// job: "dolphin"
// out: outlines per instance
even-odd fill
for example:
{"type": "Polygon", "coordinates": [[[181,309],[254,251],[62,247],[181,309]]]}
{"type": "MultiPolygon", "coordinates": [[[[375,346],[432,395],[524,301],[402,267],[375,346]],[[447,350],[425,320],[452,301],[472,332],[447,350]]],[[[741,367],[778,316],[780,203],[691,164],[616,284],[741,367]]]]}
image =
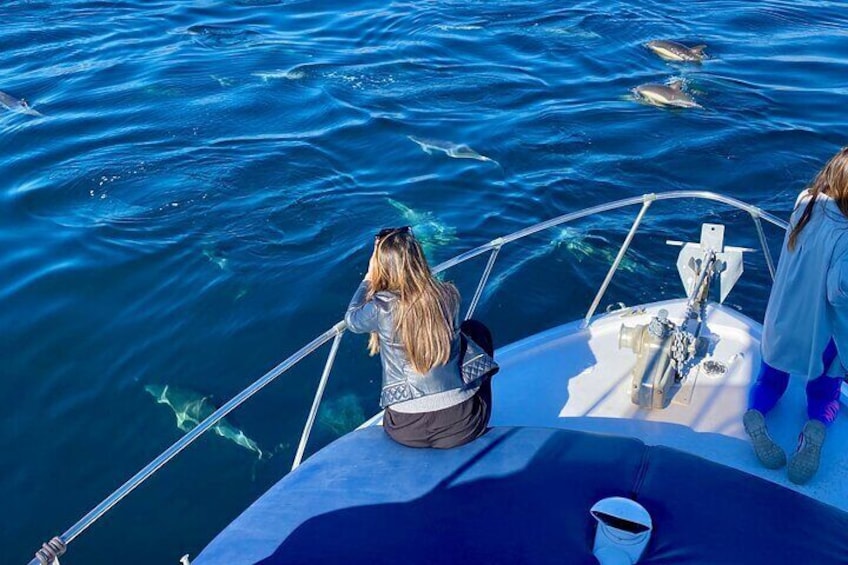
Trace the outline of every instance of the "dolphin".
{"type": "MultiPolygon", "coordinates": [[[[191,430],[216,410],[216,408],[208,396],[204,396],[192,391],[168,385],[146,385],[145,390],[155,398],[157,403],[169,405],[177,419],[177,425],[180,430],[187,432],[191,430]]],[[[216,434],[232,441],[242,447],[256,453],[259,459],[263,458],[263,453],[255,441],[246,436],[243,432],[224,419],[222,419],[212,427],[216,434]]]]}
{"type": "MultiPolygon", "coordinates": [[[[562,250],[566,252],[576,263],[582,263],[586,260],[591,260],[597,265],[611,265],[619,249],[605,237],[591,234],[582,229],[568,226],[563,226],[554,232],[552,239],[545,243],[539,245],[524,255],[515,263],[490,279],[485,288],[484,295],[484,300],[488,299],[502,286],[505,281],[522,270],[525,266],[533,261],[562,250]]],[[[649,262],[635,253],[631,247],[621,261],[618,268],[619,272],[632,273],[641,273],[649,271],[644,265],[649,262]]]]}
{"type": "Polygon", "coordinates": [[[0,91],[0,103],[8,109],[12,111],[34,116],[44,116],[42,114],[31,107],[25,99],[18,99],[4,92],[0,91]]]}
{"type": "Polygon", "coordinates": [[[221,271],[227,270],[229,262],[228,258],[224,256],[222,252],[211,246],[203,248],[202,252],[205,257],[212,263],[216,265],[221,271]]]}
{"type": "Polygon", "coordinates": [[[306,71],[295,68],[296,69],[284,70],[279,70],[259,72],[254,72],[250,75],[260,78],[263,82],[267,83],[273,80],[281,79],[294,80],[300,80],[306,76],[306,71]]]}
{"type": "Polygon", "coordinates": [[[644,84],[636,87],[633,91],[637,97],[651,104],[659,106],[670,106],[684,108],[703,108],[691,97],[682,90],[682,81],[677,80],[668,85],[654,84],[644,84]]]}
{"type": "Polygon", "coordinates": [[[497,163],[492,159],[478,153],[466,145],[432,139],[419,138],[412,136],[408,136],[409,139],[420,146],[426,153],[432,154],[434,150],[442,152],[451,157],[461,159],[473,159],[481,161],[497,163]]]}
{"type": "Polygon", "coordinates": [[[193,37],[196,42],[205,47],[211,47],[215,48],[236,46],[258,38],[261,34],[256,31],[248,29],[242,29],[220,25],[210,25],[196,24],[185,29],[185,33],[193,37]]]}
{"type": "Polygon", "coordinates": [[[209,76],[218,83],[222,87],[229,87],[234,85],[235,81],[231,78],[226,77],[213,74],[209,76]]]}
{"type": "Polygon", "coordinates": [[[338,398],[327,401],[322,404],[318,414],[318,421],[325,427],[338,436],[340,436],[356,428],[366,421],[366,416],[357,396],[351,392],[338,398]]]}
{"type": "Polygon", "coordinates": [[[386,198],[389,204],[401,213],[403,222],[411,226],[416,238],[420,241],[425,254],[429,256],[434,247],[451,244],[457,240],[456,229],[440,221],[430,212],[419,212],[394,199],[386,198]]]}
{"type": "Polygon", "coordinates": [[[645,44],[646,47],[665,60],[678,61],[699,62],[708,56],[703,51],[707,45],[698,45],[690,47],[672,41],[660,40],[653,40],[645,44]]]}

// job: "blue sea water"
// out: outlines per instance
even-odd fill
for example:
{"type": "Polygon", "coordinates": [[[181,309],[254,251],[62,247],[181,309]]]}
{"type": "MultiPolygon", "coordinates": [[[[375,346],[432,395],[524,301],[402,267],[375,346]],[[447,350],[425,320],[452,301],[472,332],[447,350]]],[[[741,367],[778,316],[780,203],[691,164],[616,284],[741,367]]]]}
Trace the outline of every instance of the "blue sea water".
{"type": "MultiPolygon", "coordinates": [[[[848,3],[769,1],[595,2],[439,0],[414,2],[271,0],[5,0],[0,7],[0,91],[27,101],[42,117],[0,107],[0,399],[0,505],[0,562],[26,562],[42,542],[63,531],[182,434],[172,411],[144,389],[166,383],[222,403],[339,319],[366,266],[373,235],[381,226],[413,224],[434,263],[538,221],[601,202],[656,191],[703,188],[734,196],[786,218],[797,192],[848,138],[848,3]],[[630,92],[636,85],[679,78],[704,109],[670,110],[637,103],[630,92]],[[642,45],[656,38],[707,44],[710,58],[701,64],[671,63],[657,58],[642,45]],[[426,139],[468,146],[490,160],[462,159],[421,148],[426,139]]],[[[232,421],[267,454],[264,458],[213,433],[202,438],[73,543],[63,563],[176,563],[183,553],[195,554],[225,525],[288,470],[324,362],[323,353],[294,368],[230,416],[232,421]]],[[[537,330],[582,317],[635,213],[633,209],[543,233],[503,249],[478,311],[501,346],[537,330]]],[[[727,224],[729,244],[759,247],[748,215],[708,204],[655,204],[606,300],[634,303],[682,294],[666,239],[698,240],[698,216],[727,224]]],[[[360,336],[345,336],[310,448],[310,453],[377,411],[379,369],[360,336]]],[[[727,302],[756,318],[761,317],[769,280],[761,255],[750,254],[742,281],[727,302]]],[[[447,273],[468,300],[486,260],[482,258],[447,273]]],[[[781,233],[766,229],[776,252],[781,233]]]]}

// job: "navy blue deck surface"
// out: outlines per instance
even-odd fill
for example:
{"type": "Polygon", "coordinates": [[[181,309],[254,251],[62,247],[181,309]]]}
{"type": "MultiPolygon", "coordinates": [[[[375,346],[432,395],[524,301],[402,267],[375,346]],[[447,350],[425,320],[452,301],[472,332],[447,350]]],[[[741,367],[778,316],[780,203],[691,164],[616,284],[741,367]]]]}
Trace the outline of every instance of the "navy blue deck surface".
{"type": "Polygon", "coordinates": [[[377,427],[353,432],[331,444],[273,487],[229,526],[192,562],[196,565],[257,563],[270,564],[297,563],[548,563],[595,564],[591,550],[595,524],[588,510],[600,497],[629,496],[643,504],[653,516],[655,532],[641,564],[747,564],[848,563],[848,514],[772,483],[676,450],[645,445],[636,439],[544,428],[496,428],[471,444],[446,451],[410,449],[395,444],[377,427]]]}

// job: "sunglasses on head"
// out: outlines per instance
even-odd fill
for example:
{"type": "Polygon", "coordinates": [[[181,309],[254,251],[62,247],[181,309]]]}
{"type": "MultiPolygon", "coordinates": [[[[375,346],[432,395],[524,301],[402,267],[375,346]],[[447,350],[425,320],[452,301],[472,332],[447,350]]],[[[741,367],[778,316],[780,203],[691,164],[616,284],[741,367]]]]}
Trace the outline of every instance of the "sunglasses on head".
{"type": "Polygon", "coordinates": [[[386,228],[382,229],[377,233],[375,237],[379,240],[394,234],[403,233],[409,233],[411,228],[408,226],[404,226],[402,227],[386,228]]]}

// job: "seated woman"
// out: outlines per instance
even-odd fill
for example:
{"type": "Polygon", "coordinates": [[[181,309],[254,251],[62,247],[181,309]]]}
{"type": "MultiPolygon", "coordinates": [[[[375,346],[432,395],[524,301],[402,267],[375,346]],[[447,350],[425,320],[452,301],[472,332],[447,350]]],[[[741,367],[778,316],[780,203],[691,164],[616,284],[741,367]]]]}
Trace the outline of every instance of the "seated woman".
{"type": "Polygon", "coordinates": [[[462,361],[468,346],[464,333],[489,355],[494,355],[491,333],[482,323],[472,320],[465,321],[458,328],[459,293],[453,284],[440,281],[433,276],[419,243],[408,226],[381,230],[375,240],[367,274],[352,299],[345,316],[346,325],[354,333],[371,332],[369,348],[372,355],[380,353],[382,368],[382,387],[380,405],[384,409],[383,428],[398,443],[412,447],[449,448],[467,443],[485,433],[491,413],[491,372],[471,382],[463,378],[462,361]]]}

